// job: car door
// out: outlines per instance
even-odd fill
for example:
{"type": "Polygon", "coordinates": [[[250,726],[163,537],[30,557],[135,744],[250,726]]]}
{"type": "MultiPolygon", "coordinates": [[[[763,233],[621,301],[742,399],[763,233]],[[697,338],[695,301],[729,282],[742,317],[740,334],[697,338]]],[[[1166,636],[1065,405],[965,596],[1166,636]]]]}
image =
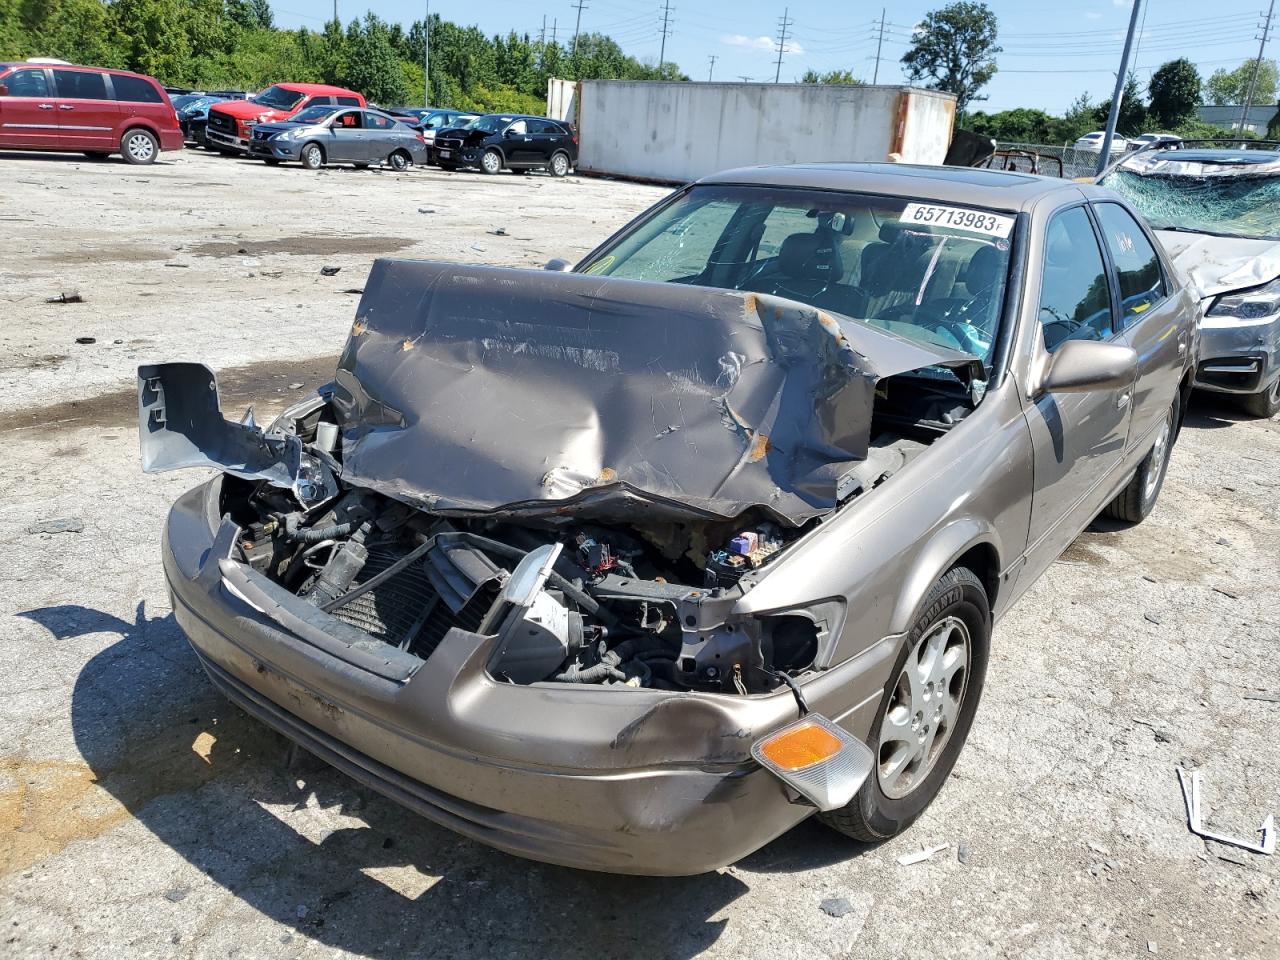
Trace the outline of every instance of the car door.
{"type": "Polygon", "coordinates": [[[552,155],[557,149],[562,147],[568,138],[566,132],[556,123],[549,121],[533,121],[531,124],[540,161],[545,164],[549,162],[552,155]]]}
{"type": "Polygon", "coordinates": [[[533,142],[533,138],[529,131],[528,122],[523,119],[516,119],[505,129],[503,136],[503,149],[508,166],[524,166],[539,162],[533,142]]]}
{"type": "Polygon", "coordinates": [[[369,111],[363,111],[365,160],[374,163],[383,162],[397,146],[395,131],[400,124],[388,117],[369,111]]]}
{"type": "Polygon", "coordinates": [[[1182,310],[1177,297],[1172,296],[1153,242],[1143,228],[1122,205],[1111,202],[1096,202],[1093,207],[1116,278],[1123,334],[1122,341],[1137,352],[1139,367],[1132,402],[1133,409],[1127,449],[1148,447],[1174,399],[1179,384],[1191,333],[1182,322],[1182,310]]]}
{"type": "Polygon", "coordinates": [[[72,149],[114,151],[120,148],[117,126],[123,111],[109,92],[106,74],[95,70],[54,67],[51,71],[55,87],[60,145],[72,149]]]}
{"type": "MultiPolygon", "coordinates": [[[[1028,571],[1034,580],[1100,511],[1121,462],[1128,434],[1133,389],[1131,384],[1122,389],[1101,389],[1084,392],[1044,392],[1032,398],[1026,416],[1033,443],[1033,491],[1028,553],[1028,571]]],[[[1111,274],[1093,220],[1084,203],[1056,212],[1046,224],[1036,313],[1042,338],[1035,348],[1051,354],[1070,338],[1121,343],[1124,336],[1118,329],[1111,274]]]]}
{"type": "Polygon", "coordinates": [[[329,131],[326,146],[327,159],[331,162],[365,162],[365,154],[366,146],[363,134],[362,110],[346,110],[334,115],[329,124],[329,131]]]}
{"type": "Polygon", "coordinates": [[[59,135],[57,112],[52,83],[46,68],[29,67],[16,69],[1,80],[6,92],[0,96],[0,147],[36,147],[53,148],[58,145],[59,135]]]}

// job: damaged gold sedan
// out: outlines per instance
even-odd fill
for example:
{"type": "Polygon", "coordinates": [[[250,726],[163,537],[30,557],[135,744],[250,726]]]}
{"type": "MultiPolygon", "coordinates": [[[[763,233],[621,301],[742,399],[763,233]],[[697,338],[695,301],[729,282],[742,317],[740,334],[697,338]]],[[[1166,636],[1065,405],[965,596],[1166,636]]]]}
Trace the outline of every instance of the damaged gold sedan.
{"type": "Polygon", "coordinates": [[[234,702],[336,766],[429,819],[516,855],[595,870],[672,875],[709,871],[748,854],[816,812],[849,837],[878,840],[905,830],[941,789],[967,736],[983,684],[993,624],[1100,510],[1133,522],[1147,515],[1158,496],[1193,370],[1196,303],[1125,206],[1101,188],[985,171],[869,165],[812,165],[728,172],[681,189],[566,273],[399,261],[376,262],[333,381],[266,428],[222,418],[212,373],[198,364],[159,364],[138,370],[143,463],[148,471],[212,465],[222,472],[174,504],[162,550],[176,617],[214,683],[234,702]]]}

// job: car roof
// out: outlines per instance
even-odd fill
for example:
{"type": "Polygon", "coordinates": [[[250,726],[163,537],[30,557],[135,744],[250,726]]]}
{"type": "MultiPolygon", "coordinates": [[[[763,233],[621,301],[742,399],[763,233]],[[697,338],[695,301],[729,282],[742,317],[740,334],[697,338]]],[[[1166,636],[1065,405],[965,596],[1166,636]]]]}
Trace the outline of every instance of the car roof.
{"type": "Polygon", "coordinates": [[[930,166],[889,163],[829,162],[749,167],[721,172],[699,180],[699,184],[737,184],[818,189],[893,195],[974,206],[1017,210],[1027,208],[1042,196],[1060,191],[1074,191],[1078,197],[1080,185],[1073,181],[1030,174],[963,167],[930,166]]]}
{"type": "Polygon", "coordinates": [[[331,85],[304,83],[283,82],[271,85],[291,91],[312,94],[324,94],[359,95],[356,91],[331,85]]]}
{"type": "Polygon", "coordinates": [[[1179,149],[1152,152],[1155,159],[1188,163],[1224,164],[1239,165],[1271,164],[1280,161],[1280,150],[1236,149],[1179,149]]]}

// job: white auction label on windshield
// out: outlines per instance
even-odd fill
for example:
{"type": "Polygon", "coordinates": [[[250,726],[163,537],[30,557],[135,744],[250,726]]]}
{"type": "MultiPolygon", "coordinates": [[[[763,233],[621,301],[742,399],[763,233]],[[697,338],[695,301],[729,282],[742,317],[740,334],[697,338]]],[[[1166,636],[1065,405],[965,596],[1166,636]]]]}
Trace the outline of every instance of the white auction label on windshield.
{"type": "Polygon", "coordinates": [[[903,210],[900,221],[904,223],[946,227],[978,233],[1000,238],[1008,238],[1015,222],[1014,217],[955,207],[910,202],[903,210]]]}

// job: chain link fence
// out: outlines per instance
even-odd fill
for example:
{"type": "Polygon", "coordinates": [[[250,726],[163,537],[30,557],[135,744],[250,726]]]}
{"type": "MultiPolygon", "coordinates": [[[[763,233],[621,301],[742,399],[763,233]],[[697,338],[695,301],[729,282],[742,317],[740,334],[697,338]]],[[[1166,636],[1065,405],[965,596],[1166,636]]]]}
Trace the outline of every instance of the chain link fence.
{"type": "Polygon", "coordinates": [[[1092,177],[1096,174],[1099,152],[1078,149],[1069,145],[1059,146],[1009,142],[998,142],[997,153],[992,158],[988,166],[994,169],[1003,169],[1037,173],[1050,176],[1058,176],[1069,179],[1092,177]]]}

